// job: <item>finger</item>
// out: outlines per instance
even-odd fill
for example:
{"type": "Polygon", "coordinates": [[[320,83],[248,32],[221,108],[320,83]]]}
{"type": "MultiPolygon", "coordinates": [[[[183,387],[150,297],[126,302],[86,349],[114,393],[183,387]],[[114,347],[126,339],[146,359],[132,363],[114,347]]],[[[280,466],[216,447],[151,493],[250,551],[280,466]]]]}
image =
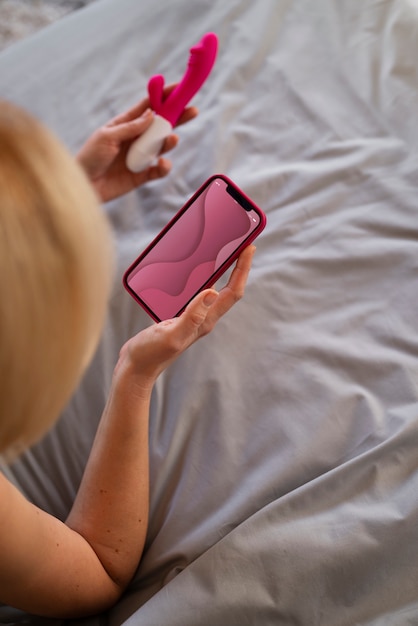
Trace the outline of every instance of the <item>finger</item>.
{"type": "MultiPolygon", "coordinates": [[[[150,102],[148,97],[141,100],[136,104],[128,110],[116,116],[109,121],[106,125],[110,127],[129,122],[134,120],[140,117],[150,106],[150,102]]],[[[165,100],[170,93],[174,90],[178,83],[174,83],[165,87],[163,93],[163,99],[165,100]]]]}
{"type": "MultiPolygon", "coordinates": [[[[145,131],[150,125],[153,119],[153,115],[151,110],[147,109],[139,119],[126,123],[111,127],[105,127],[104,131],[109,139],[114,142],[119,144],[126,141],[131,141],[135,139],[145,131]]],[[[167,152],[175,148],[179,140],[179,136],[173,133],[166,138],[161,149],[160,154],[167,152]]]]}
{"type": "Polygon", "coordinates": [[[136,187],[150,181],[159,179],[164,177],[171,171],[172,165],[171,161],[165,158],[160,157],[157,163],[140,172],[136,173],[137,174],[132,173],[131,178],[133,186],[136,187]]]}
{"type": "Polygon", "coordinates": [[[171,322],[167,329],[173,336],[172,340],[175,342],[176,350],[180,352],[186,349],[200,337],[208,332],[205,328],[205,323],[211,309],[220,295],[213,289],[210,289],[202,292],[193,299],[186,308],[182,315],[173,322],[171,322]]]}
{"type": "MultiPolygon", "coordinates": [[[[150,106],[150,102],[148,97],[142,99],[132,107],[126,111],[112,118],[106,125],[108,127],[116,126],[120,124],[127,123],[140,117],[150,106]]],[[[180,117],[176,125],[180,125],[185,123],[197,116],[199,111],[196,107],[192,106],[186,108],[180,117]]],[[[165,100],[176,87],[179,83],[173,83],[164,87],[163,94],[163,100],[165,100]]]]}
{"type": "Polygon", "coordinates": [[[148,180],[152,180],[164,177],[171,171],[172,165],[171,161],[162,157],[158,159],[157,164],[148,168],[148,180]]]}
{"type": "Polygon", "coordinates": [[[254,254],[256,249],[254,245],[249,245],[243,250],[238,259],[226,286],[219,292],[219,296],[215,304],[211,309],[207,322],[214,324],[224,315],[243,297],[254,254]]]}
{"type": "Polygon", "coordinates": [[[226,290],[230,290],[241,297],[243,295],[252,263],[253,258],[256,250],[255,246],[251,244],[244,249],[239,256],[233,271],[225,288],[226,290]]]}
{"type": "Polygon", "coordinates": [[[183,331],[183,341],[187,337],[195,337],[192,342],[212,331],[214,327],[217,323],[243,296],[255,249],[255,246],[248,246],[241,254],[232,273],[227,285],[218,293],[212,289],[203,291],[195,297],[178,319],[184,324],[183,331]]]}
{"type": "Polygon", "coordinates": [[[104,131],[110,140],[118,144],[126,141],[130,141],[136,138],[140,135],[144,133],[146,129],[150,126],[154,118],[152,111],[150,109],[146,109],[140,117],[134,120],[125,123],[121,123],[117,125],[104,127],[104,131]]]}
{"type": "Polygon", "coordinates": [[[179,139],[178,135],[174,134],[171,134],[165,139],[162,147],[160,153],[161,154],[165,153],[173,149],[178,145],[179,139]]]}
{"type": "Polygon", "coordinates": [[[171,360],[175,358],[197,340],[210,332],[219,320],[243,295],[255,248],[254,246],[249,246],[241,253],[227,286],[219,293],[212,289],[204,290],[191,301],[180,317],[162,322],[158,325],[160,331],[164,332],[164,342],[171,360]]]}
{"type": "Polygon", "coordinates": [[[105,125],[109,127],[132,121],[142,116],[146,109],[150,107],[149,98],[144,98],[128,110],[116,116],[105,125]]]}
{"type": "Polygon", "coordinates": [[[176,127],[186,123],[190,121],[196,117],[199,113],[199,109],[196,106],[193,106],[185,108],[182,114],[176,124],[176,127]]]}
{"type": "Polygon", "coordinates": [[[195,297],[192,301],[186,308],[182,316],[183,317],[189,320],[189,325],[198,328],[202,325],[206,318],[210,309],[218,299],[219,293],[213,289],[206,289],[195,297]]]}

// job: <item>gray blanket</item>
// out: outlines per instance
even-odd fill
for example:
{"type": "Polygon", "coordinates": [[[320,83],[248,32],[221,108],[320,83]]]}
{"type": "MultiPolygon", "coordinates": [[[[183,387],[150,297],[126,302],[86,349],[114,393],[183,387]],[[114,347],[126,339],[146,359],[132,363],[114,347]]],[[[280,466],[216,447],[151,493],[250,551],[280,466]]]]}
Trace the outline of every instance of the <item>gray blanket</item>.
{"type": "MultiPolygon", "coordinates": [[[[150,444],[151,494],[149,531],[145,553],[127,594],[109,614],[81,622],[88,626],[230,626],[259,625],[384,626],[418,624],[418,157],[418,8],[416,0],[175,0],[102,0],[0,54],[0,94],[23,105],[45,120],[74,151],[92,130],[129,106],[145,93],[147,78],[161,72],[172,83],[182,76],[190,47],[207,31],[216,31],[221,45],[213,74],[193,102],[202,110],[198,118],[180,130],[171,175],[106,206],[114,228],[119,261],[106,328],[93,364],[56,428],[8,472],[30,499],[63,519],[68,512],[80,481],[120,347],[127,338],[152,322],[121,287],[121,273],[192,193],[211,174],[222,171],[233,179],[267,212],[268,226],[260,238],[246,296],[206,339],[195,345],[159,379],[152,401],[150,444]]],[[[31,619],[3,607],[0,623],[31,619]]]]}

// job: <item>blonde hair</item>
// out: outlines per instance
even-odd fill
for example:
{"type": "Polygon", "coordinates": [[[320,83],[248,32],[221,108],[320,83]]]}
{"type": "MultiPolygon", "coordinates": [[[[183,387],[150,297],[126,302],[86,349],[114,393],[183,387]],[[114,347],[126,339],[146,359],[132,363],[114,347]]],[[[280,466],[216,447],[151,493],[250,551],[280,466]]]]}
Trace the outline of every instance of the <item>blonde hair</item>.
{"type": "Polygon", "coordinates": [[[94,192],[82,170],[60,142],[38,121],[14,105],[0,100],[0,454],[15,453],[37,441],[58,417],[75,388],[96,347],[103,325],[112,275],[113,253],[108,225],[94,192]]]}

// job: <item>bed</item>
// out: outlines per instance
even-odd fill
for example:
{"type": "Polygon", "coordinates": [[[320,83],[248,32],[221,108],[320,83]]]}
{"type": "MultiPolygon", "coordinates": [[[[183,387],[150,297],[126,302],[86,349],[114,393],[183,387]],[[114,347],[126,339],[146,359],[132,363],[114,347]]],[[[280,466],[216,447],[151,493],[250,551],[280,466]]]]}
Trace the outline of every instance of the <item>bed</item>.
{"type": "MultiPolygon", "coordinates": [[[[194,100],[200,116],[181,130],[170,176],[104,206],[114,227],[118,263],[106,327],[94,361],[54,430],[6,472],[32,501],[63,519],[67,515],[79,484],[121,344],[152,321],[122,289],[122,272],[192,193],[212,173],[228,174],[267,213],[268,225],[260,237],[246,295],[211,335],[194,346],[157,381],[151,408],[150,457],[151,487],[149,531],[144,555],[127,593],[109,613],[72,623],[95,626],[242,626],[246,625],[399,626],[418,624],[418,5],[417,0],[194,0],[100,0],[0,54],[0,94],[39,115],[74,151],[95,128],[136,102],[145,92],[147,78],[161,72],[172,83],[182,75],[190,46],[209,30],[219,34],[219,56],[212,75],[194,100]]],[[[0,623],[63,623],[32,618],[7,607],[0,608],[0,623]]]]}

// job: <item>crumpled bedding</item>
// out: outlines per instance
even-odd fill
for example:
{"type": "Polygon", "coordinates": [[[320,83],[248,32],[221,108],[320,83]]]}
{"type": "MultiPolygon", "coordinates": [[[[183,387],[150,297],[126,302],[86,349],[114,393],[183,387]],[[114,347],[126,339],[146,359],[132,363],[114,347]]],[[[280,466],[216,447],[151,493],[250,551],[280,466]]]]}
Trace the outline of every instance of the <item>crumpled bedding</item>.
{"type": "MultiPolygon", "coordinates": [[[[220,323],[215,331],[190,349],[157,382],[151,406],[150,459],[151,481],[150,522],[145,553],[127,593],[108,614],[76,622],[88,626],[225,626],[264,625],[378,626],[418,624],[418,220],[417,197],[418,169],[418,6],[415,0],[267,0],[255,3],[248,0],[159,0],[102,0],[0,54],[0,95],[21,104],[46,121],[74,151],[96,127],[134,103],[145,92],[148,76],[162,72],[171,83],[182,76],[190,47],[208,30],[219,35],[219,56],[212,75],[194,101],[201,111],[198,119],[180,129],[171,175],[105,206],[114,227],[118,261],[106,328],[92,365],[53,432],[6,472],[31,500],[64,519],[80,481],[120,347],[127,338],[152,322],[121,287],[122,272],[209,174],[226,173],[265,210],[269,223],[257,242],[257,251],[245,298],[220,323]]],[[[64,623],[35,619],[3,606],[0,610],[0,623],[64,623]]]]}

